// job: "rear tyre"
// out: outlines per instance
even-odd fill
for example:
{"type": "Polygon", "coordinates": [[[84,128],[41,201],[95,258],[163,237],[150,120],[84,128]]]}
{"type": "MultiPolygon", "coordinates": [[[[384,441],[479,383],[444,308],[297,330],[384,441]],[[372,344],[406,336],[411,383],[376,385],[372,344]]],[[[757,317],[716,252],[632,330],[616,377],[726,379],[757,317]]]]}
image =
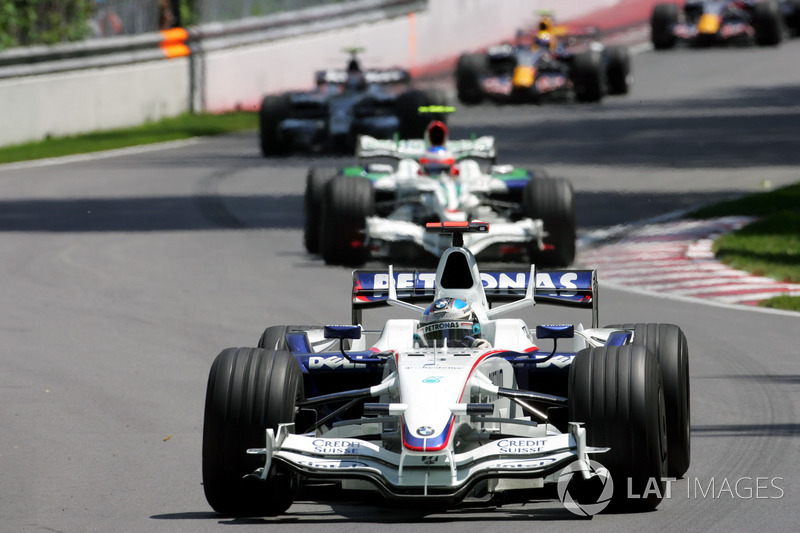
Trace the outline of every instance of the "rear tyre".
{"type": "Polygon", "coordinates": [[[586,349],[578,353],[571,364],[569,375],[569,420],[584,423],[588,446],[610,447],[608,452],[596,456],[596,460],[608,469],[614,483],[612,502],[616,508],[630,511],[655,509],[663,498],[667,461],[666,415],[661,375],[655,355],[641,346],[626,345],[586,349]],[[628,491],[641,498],[628,498],[628,491]]]}
{"type": "Polygon", "coordinates": [[[339,172],[334,168],[319,168],[311,167],[307,174],[304,198],[304,244],[307,251],[312,254],[319,253],[320,245],[320,236],[321,214],[326,184],[339,172]]]}
{"type": "Polygon", "coordinates": [[[782,15],[778,3],[772,0],[756,3],[753,9],[753,22],[755,33],[756,43],[760,46],[777,46],[782,41],[783,35],[783,26],[782,15]]]}
{"type": "Polygon", "coordinates": [[[605,82],[605,74],[603,60],[601,52],[590,50],[576,55],[573,60],[571,74],[576,100],[583,103],[592,103],[601,101],[606,91],[605,82]]]}
{"type": "Polygon", "coordinates": [[[487,75],[489,71],[488,57],[484,54],[462,54],[459,58],[456,67],[455,76],[457,97],[461,103],[468,105],[476,105],[481,103],[484,99],[485,95],[481,86],[481,78],[487,75]]]}
{"type": "Polygon", "coordinates": [[[611,46],[606,49],[607,59],[606,74],[607,78],[608,94],[613,95],[623,95],[628,93],[633,82],[633,78],[630,71],[630,54],[628,48],[624,46],[611,46]]]}
{"type": "Polygon", "coordinates": [[[262,102],[259,118],[260,147],[263,156],[267,157],[286,154],[289,149],[289,143],[283,137],[280,131],[280,125],[290,115],[290,102],[288,93],[280,95],[270,95],[265,97],[262,102]]]}
{"type": "Polygon", "coordinates": [[[266,350],[255,348],[229,348],[221,352],[212,365],[207,388],[203,432],[203,481],[206,498],[213,509],[224,514],[234,516],[273,516],[284,512],[292,503],[298,488],[298,476],[274,465],[266,482],[242,477],[265,465],[263,456],[246,454],[247,449],[265,447],[265,432],[267,428],[276,428],[281,423],[294,422],[297,399],[303,396],[301,368],[290,352],[266,350]]]}
{"type": "Polygon", "coordinates": [[[673,28],[678,22],[678,7],[674,4],[658,4],[654,8],[651,18],[651,41],[655,50],[665,50],[673,48],[676,43],[676,38],[673,32],[673,28]]]}
{"type": "Polygon", "coordinates": [[[331,179],[326,187],[322,211],[322,221],[320,239],[320,250],[326,264],[356,266],[365,262],[369,255],[365,243],[366,218],[375,214],[374,191],[370,180],[357,177],[338,176],[331,179]]]}
{"type": "Polygon", "coordinates": [[[292,351],[287,341],[286,336],[288,332],[298,333],[314,329],[316,326],[302,325],[277,325],[267,327],[258,341],[258,348],[270,350],[279,350],[292,351]]]}
{"type": "Polygon", "coordinates": [[[633,330],[633,345],[643,346],[656,355],[661,369],[667,414],[668,473],[671,477],[682,478],[690,466],[691,446],[690,413],[690,389],[688,344],[684,333],[678,326],[670,324],[639,323],[607,326],[613,328],[633,330]]]}
{"type": "Polygon", "coordinates": [[[546,267],[567,267],[574,261],[576,246],[576,218],[574,204],[573,188],[571,182],[563,178],[535,177],[527,182],[523,194],[523,212],[526,217],[543,220],[544,230],[548,235],[544,238],[545,250],[540,251],[534,244],[531,248],[530,254],[533,261],[538,265],[546,267]]]}

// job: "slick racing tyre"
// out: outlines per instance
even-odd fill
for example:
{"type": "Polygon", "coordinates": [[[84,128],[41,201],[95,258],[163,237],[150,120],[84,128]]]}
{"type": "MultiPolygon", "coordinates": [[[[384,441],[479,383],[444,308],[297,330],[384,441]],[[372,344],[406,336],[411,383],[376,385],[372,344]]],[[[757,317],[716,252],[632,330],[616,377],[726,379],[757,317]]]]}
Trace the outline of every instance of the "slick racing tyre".
{"type": "Polygon", "coordinates": [[[612,503],[616,509],[630,511],[655,509],[663,497],[667,463],[666,416],[662,380],[656,356],[642,346],[625,345],[585,349],[577,354],[570,366],[568,388],[570,422],[583,422],[586,430],[587,446],[610,447],[608,452],[592,456],[594,460],[606,467],[610,473],[614,488],[612,503]],[[635,497],[628,498],[629,493],[635,497]]]}
{"type": "Polygon", "coordinates": [[[773,0],[768,0],[762,2],[756,3],[753,8],[753,23],[756,41],[759,46],[776,46],[782,41],[783,33],[783,23],[781,11],[777,1],[773,0]]]}
{"type": "Polygon", "coordinates": [[[287,154],[289,147],[287,140],[283,138],[280,132],[280,125],[290,115],[290,102],[288,93],[280,95],[271,95],[267,96],[263,99],[260,111],[259,118],[260,147],[263,156],[266,157],[287,154]]]}
{"type": "Polygon", "coordinates": [[[602,54],[600,51],[590,50],[575,55],[573,61],[570,74],[574,89],[576,101],[583,103],[592,103],[601,101],[606,91],[605,81],[606,75],[602,54]]]}
{"type": "Polygon", "coordinates": [[[628,48],[624,46],[611,46],[606,48],[606,71],[608,95],[622,95],[629,93],[633,80],[630,70],[630,54],[628,48]]]}
{"type": "Polygon", "coordinates": [[[651,18],[651,39],[654,49],[659,50],[665,50],[673,48],[676,43],[676,38],[673,32],[673,28],[678,22],[678,7],[674,4],[657,4],[654,8],[651,18]]]}
{"type": "Polygon", "coordinates": [[[443,113],[419,113],[419,107],[435,105],[444,106],[447,102],[447,96],[443,91],[436,89],[410,90],[400,95],[397,100],[397,112],[399,120],[399,136],[403,139],[423,139],[427,126],[431,121],[438,120],[447,123],[447,115],[443,113]]]}
{"type": "Polygon", "coordinates": [[[688,344],[684,333],[678,326],[670,324],[638,323],[607,326],[607,327],[628,330],[633,330],[633,345],[643,346],[656,355],[661,369],[667,414],[668,473],[671,477],[682,478],[689,468],[691,451],[690,432],[690,396],[688,344]]]}
{"type": "Polygon", "coordinates": [[[563,178],[535,177],[527,182],[523,194],[522,204],[524,216],[535,220],[540,218],[543,222],[544,230],[548,235],[544,238],[545,250],[539,250],[534,245],[530,251],[533,260],[537,265],[545,267],[567,267],[574,261],[576,248],[576,217],[575,213],[573,189],[571,182],[563,178]]]}
{"type": "Polygon", "coordinates": [[[212,508],[222,514],[233,516],[273,516],[284,512],[292,503],[298,487],[298,477],[274,464],[267,480],[242,477],[265,465],[264,456],[246,454],[248,448],[263,448],[266,444],[265,433],[267,428],[276,429],[279,423],[294,423],[297,400],[303,397],[302,375],[299,364],[289,352],[247,348],[229,348],[220,353],[211,367],[206,396],[203,433],[202,470],[205,495],[212,508]]]}
{"type": "Polygon", "coordinates": [[[455,77],[457,97],[460,102],[467,105],[475,105],[479,104],[483,101],[485,96],[481,84],[481,79],[488,74],[489,70],[488,57],[484,54],[462,54],[459,58],[456,66],[455,77]]]}
{"type": "Polygon", "coordinates": [[[319,242],[320,236],[321,213],[326,184],[339,172],[334,168],[317,168],[313,167],[308,170],[306,181],[306,186],[304,196],[304,244],[307,251],[312,254],[319,253],[320,246],[319,242]]]}
{"type": "Polygon", "coordinates": [[[322,210],[322,221],[320,239],[320,251],[326,264],[357,266],[366,261],[369,254],[365,244],[366,218],[375,214],[374,191],[370,180],[358,177],[337,176],[327,183],[322,210]]]}

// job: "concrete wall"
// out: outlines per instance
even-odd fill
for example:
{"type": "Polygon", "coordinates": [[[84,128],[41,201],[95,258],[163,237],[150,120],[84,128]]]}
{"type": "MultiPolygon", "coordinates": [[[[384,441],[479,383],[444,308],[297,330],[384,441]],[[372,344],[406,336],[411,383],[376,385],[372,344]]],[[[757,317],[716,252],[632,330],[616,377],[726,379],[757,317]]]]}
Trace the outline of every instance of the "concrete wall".
{"type": "MultiPolygon", "coordinates": [[[[511,37],[518,27],[531,24],[537,19],[536,10],[552,7],[552,0],[430,0],[427,11],[348,29],[318,33],[263,44],[237,47],[203,54],[199,71],[202,107],[216,113],[237,108],[256,109],[265,93],[311,87],[315,70],[343,66],[345,58],[341,51],[343,47],[361,46],[367,49],[362,59],[366,67],[398,66],[418,69],[451,59],[464,50],[477,49],[511,37]]],[[[0,80],[0,146],[38,140],[51,136],[60,136],[134,125],[179,114],[190,109],[190,67],[187,57],[60,73],[18,77],[0,80]]],[[[561,21],[616,3],[621,0],[560,0],[556,14],[561,21]]]]}

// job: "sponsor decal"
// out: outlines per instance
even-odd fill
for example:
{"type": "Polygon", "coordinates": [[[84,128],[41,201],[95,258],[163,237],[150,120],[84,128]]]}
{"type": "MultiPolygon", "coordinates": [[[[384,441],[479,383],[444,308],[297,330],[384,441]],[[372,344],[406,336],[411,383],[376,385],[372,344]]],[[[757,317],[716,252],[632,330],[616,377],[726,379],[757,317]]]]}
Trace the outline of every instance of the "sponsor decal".
{"type": "Polygon", "coordinates": [[[426,437],[432,436],[434,434],[434,430],[432,427],[428,426],[422,426],[418,428],[417,427],[416,433],[421,436],[426,437]]]}
{"type": "Polygon", "coordinates": [[[297,463],[304,466],[320,469],[337,469],[356,468],[367,467],[366,463],[355,461],[322,460],[312,460],[299,460],[297,463]]]}
{"type": "Polygon", "coordinates": [[[508,95],[511,93],[513,86],[510,78],[502,78],[490,77],[482,80],[481,85],[484,91],[488,93],[497,94],[508,95]]]}
{"type": "Polygon", "coordinates": [[[359,453],[359,443],[347,440],[317,439],[312,440],[312,445],[314,448],[314,452],[324,454],[331,454],[342,455],[355,454],[359,453]]]}
{"type": "Polygon", "coordinates": [[[433,384],[440,383],[443,378],[444,380],[444,376],[429,376],[431,377],[424,378],[421,382],[428,384],[433,384]]]}
{"type": "Polygon", "coordinates": [[[555,461],[551,458],[547,458],[543,459],[529,459],[509,461],[503,461],[496,463],[496,466],[501,468],[516,469],[530,469],[541,468],[555,461]]]}
{"type": "Polygon", "coordinates": [[[551,92],[558,89],[566,87],[567,83],[566,77],[562,76],[542,76],[536,79],[535,86],[539,93],[544,93],[551,92]]]}
{"type": "Polygon", "coordinates": [[[520,439],[502,439],[497,441],[495,445],[500,453],[517,454],[532,454],[541,452],[546,444],[546,439],[528,439],[522,438],[520,439]]]}
{"type": "Polygon", "coordinates": [[[312,370],[319,369],[339,369],[343,368],[347,369],[362,368],[366,368],[366,364],[362,363],[354,363],[341,356],[311,356],[308,360],[308,368],[312,370]]]}

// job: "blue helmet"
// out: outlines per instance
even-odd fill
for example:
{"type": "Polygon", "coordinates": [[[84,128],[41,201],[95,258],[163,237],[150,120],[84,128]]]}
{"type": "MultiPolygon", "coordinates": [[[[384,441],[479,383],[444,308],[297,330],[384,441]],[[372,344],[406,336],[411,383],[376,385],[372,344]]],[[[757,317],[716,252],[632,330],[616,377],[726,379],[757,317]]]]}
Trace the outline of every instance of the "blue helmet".
{"type": "Polygon", "coordinates": [[[469,342],[479,337],[481,332],[480,325],[474,312],[469,304],[463,300],[452,298],[440,298],[426,308],[420,321],[417,336],[421,345],[426,346],[444,346],[445,342],[449,346],[470,346],[469,342]]]}

